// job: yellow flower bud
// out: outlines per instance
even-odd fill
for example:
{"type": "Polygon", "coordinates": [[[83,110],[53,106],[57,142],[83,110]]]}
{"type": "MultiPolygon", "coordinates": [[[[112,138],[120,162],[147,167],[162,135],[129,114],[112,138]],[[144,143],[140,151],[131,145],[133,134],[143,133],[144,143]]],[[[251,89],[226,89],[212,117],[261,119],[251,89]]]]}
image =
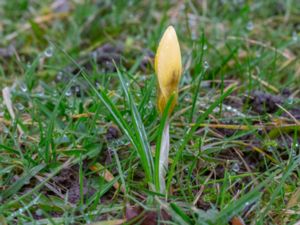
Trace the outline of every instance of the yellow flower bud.
{"type": "Polygon", "coordinates": [[[160,113],[163,113],[165,107],[170,97],[174,94],[174,99],[171,106],[170,113],[172,112],[175,105],[177,101],[178,91],[178,86],[180,79],[182,71],[181,58],[180,48],[177,37],[175,29],[171,26],[169,26],[163,35],[161,39],[156,53],[155,60],[155,70],[158,80],[158,109],[160,113]]]}

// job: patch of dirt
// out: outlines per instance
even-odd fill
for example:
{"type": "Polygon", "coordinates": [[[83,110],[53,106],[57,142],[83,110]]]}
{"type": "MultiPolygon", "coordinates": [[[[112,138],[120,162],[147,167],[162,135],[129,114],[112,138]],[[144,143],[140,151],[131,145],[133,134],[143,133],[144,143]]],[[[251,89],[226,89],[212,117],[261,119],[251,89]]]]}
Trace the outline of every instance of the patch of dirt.
{"type": "Polygon", "coordinates": [[[116,139],[120,137],[121,133],[118,127],[113,125],[108,127],[105,137],[106,135],[106,140],[109,141],[116,139]]]}
{"type": "Polygon", "coordinates": [[[211,204],[210,204],[206,202],[202,199],[201,198],[197,201],[196,206],[198,209],[203,209],[201,210],[207,211],[207,210],[211,209],[211,204]]]}
{"type": "Polygon", "coordinates": [[[124,49],[123,45],[119,44],[115,45],[108,43],[106,43],[92,52],[92,56],[93,58],[101,68],[107,72],[115,72],[116,70],[114,65],[113,62],[114,61],[117,65],[121,63],[122,55],[124,49]]]}
{"type": "Polygon", "coordinates": [[[282,105],[284,101],[284,100],[283,96],[279,95],[274,95],[260,91],[256,90],[256,91],[251,92],[249,98],[244,98],[244,103],[247,103],[247,100],[250,105],[251,105],[253,111],[261,114],[262,113],[273,113],[277,111],[278,109],[277,103],[278,104],[282,105]]]}
{"type": "Polygon", "coordinates": [[[14,54],[15,49],[13,45],[9,45],[8,47],[3,47],[5,48],[0,47],[0,56],[4,58],[8,58],[13,56],[14,54]]]}
{"type": "MultiPolygon", "coordinates": [[[[106,43],[90,53],[90,55],[86,55],[77,60],[77,63],[89,73],[93,70],[93,65],[92,60],[96,63],[101,71],[105,73],[108,72],[115,72],[116,70],[113,61],[118,65],[121,63],[123,50],[123,45],[119,44],[114,45],[109,43],[106,43]]],[[[68,83],[74,77],[71,75],[76,75],[80,73],[80,69],[72,64],[72,65],[68,66],[61,71],[57,73],[55,80],[56,83],[68,83]]],[[[80,75],[77,79],[75,84],[71,86],[71,90],[72,94],[78,97],[83,96],[88,92],[89,88],[88,84],[80,75]]],[[[95,85],[98,83],[95,81],[95,85]]]]}
{"type": "MultiPolygon", "coordinates": [[[[55,187],[59,193],[64,195],[68,194],[68,200],[69,202],[74,204],[78,203],[78,202],[80,198],[80,190],[79,179],[78,168],[74,167],[70,168],[66,168],[62,170],[61,171],[58,175],[52,178],[53,182],[54,180],[55,187]]],[[[84,177],[83,184],[84,182],[83,193],[85,195],[91,196],[91,195],[96,191],[87,185],[87,181],[84,177]]],[[[46,193],[51,194],[56,194],[52,191],[49,191],[46,193]]]]}
{"type": "Polygon", "coordinates": [[[141,59],[140,67],[142,71],[146,72],[148,67],[151,66],[152,62],[153,63],[155,55],[151,50],[147,49],[146,48],[142,61],[141,59]]]}

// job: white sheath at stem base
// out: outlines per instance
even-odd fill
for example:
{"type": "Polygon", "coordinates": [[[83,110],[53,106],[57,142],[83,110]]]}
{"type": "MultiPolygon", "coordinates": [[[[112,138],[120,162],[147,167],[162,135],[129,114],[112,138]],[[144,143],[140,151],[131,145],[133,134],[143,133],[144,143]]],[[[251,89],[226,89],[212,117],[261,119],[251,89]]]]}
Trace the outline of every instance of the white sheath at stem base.
{"type": "Polygon", "coordinates": [[[159,173],[160,187],[160,191],[161,193],[165,193],[166,191],[165,177],[168,167],[168,158],[170,145],[169,140],[169,121],[167,121],[164,128],[162,136],[160,149],[159,168],[159,173]]]}

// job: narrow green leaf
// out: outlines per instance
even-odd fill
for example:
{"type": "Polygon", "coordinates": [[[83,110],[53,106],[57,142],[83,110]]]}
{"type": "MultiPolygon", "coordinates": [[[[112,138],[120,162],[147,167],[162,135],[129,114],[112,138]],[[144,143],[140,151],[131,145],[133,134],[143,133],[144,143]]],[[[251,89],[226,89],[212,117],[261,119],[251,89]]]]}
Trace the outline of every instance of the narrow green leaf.
{"type": "Polygon", "coordinates": [[[185,214],[185,212],[178,206],[174,203],[170,203],[171,208],[176,214],[178,216],[183,220],[179,222],[182,224],[182,223],[189,224],[193,224],[193,223],[189,216],[185,214]]]}

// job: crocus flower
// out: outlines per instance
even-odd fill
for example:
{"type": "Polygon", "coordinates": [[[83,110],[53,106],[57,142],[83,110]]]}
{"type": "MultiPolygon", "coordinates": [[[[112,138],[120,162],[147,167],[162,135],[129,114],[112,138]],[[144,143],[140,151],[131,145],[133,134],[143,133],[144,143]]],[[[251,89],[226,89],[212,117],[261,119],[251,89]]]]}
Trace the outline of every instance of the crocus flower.
{"type": "Polygon", "coordinates": [[[172,103],[171,108],[169,113],[171,113],[177,101],[178,91],[178,83],[179,83],[182,71],[181,56],[179,43],[177,37],[175,30],[173,26],[169,26],[164,33],[160,41],[155,58],[155,69],[158,80],[158,111],[162,114],[167,103],[172,94],[174,94],[174,100],[172,103]]]}
{"type": "MultiPolygon", "coordinates": [[[[168,102],[172,95],[175,97],[172,100],[170,108],[168,113],[171,114],[177,101],[178,93],[178,86],[180,79],[182,71],[181,57],[180,48],[175,30],[172,26],[169,26],[164,33],[160,41],[155,58],[155,71],[157,76],[158,84],[158,95],[157,99],[158,111],[162,114],[168,102]]],[[[165,176],[168,166],[168,158],[170,145],[169,142],[169,119],[165,124],[160,145],[159,164],[159,174],[160,192],[163,193],[165,192],[165,176]]]]}

